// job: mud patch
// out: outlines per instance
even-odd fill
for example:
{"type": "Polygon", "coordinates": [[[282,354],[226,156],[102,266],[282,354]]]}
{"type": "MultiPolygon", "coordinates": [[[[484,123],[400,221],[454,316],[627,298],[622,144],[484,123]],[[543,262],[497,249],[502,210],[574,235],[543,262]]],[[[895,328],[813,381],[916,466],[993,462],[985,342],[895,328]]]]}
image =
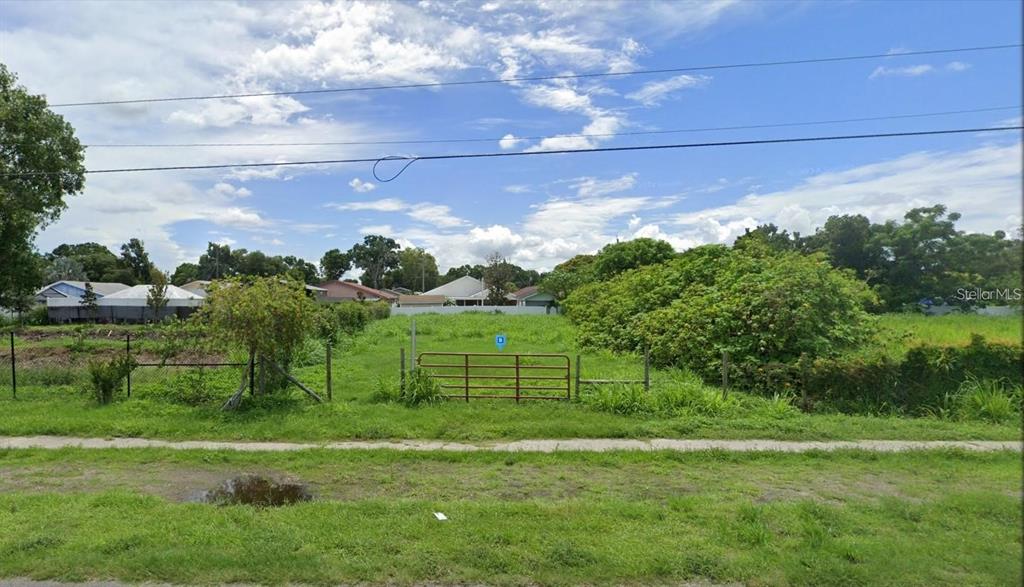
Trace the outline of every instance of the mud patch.
{"type": "Polygon", "coordinates": [[[279,507],[312,500],[313,496],[306,484],[293,479],[276,480],[262,475],[243,475],[227,480],[215,489],[204,491],[196,495],[195,501],[219,505],[251,505],[259,507],[279,507]]]}

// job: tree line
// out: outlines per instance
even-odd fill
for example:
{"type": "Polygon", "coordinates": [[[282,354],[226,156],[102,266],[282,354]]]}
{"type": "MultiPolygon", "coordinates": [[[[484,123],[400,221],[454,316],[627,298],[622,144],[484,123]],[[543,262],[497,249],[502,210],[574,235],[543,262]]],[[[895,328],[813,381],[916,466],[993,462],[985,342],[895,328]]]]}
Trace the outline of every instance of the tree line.
{"type": "MultiPolygon", "coordinates": [[[[732,246],[740,249],[757,245],[779,253],[823,254],[834,268],[848,272],[867,285],[877,297],[873,311],[896,311],[912,309],[922,304],[972,305],[979,300],[961,299],[959,292],[966,290],[1008,291],[1012,302],[1020,303],[1019,294],[1014,301],[1013,292],[1021,292],[1024,228],[1018,229],[1017,237],[1010,237],[1002,230],[990,234],[966,232],[955,228],[962,215],[939,205],[908,210],[902,221],[893,220],[874,224],[864,215],[834,215],[810,236],[789,232],[769,223],[747,230],[732,246]]],[[[606,281],[627,270],[666,262],[679,256],[668,242],[642,238],[608,245],[596,254],[576,256],[555,267],[541,282],[541,288],[559,299],[565,299],[575,290],[587,284],[606,281]]]]}

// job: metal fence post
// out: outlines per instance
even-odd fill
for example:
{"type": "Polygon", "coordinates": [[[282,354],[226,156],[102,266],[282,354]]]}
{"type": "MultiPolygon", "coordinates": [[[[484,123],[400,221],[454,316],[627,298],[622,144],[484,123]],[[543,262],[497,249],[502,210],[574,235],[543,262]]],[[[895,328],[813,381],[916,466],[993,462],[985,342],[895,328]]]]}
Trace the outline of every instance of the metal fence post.
{"type": "MultiPolygon", "coordinates": [[[[126,348],[126,359],[130,365],[131,358],[130,341],[130,331],[126,335],[126,348]]],[[[131,398],[131,369],[129,369],[126,380],[127,386],[127,397],[131,398]]]]}
{"type": "Polygon", "coordinates": [[[326,383],[327,397],[328,401],[332,401],[333,397],[332,382],[332,365],[331,358],[332,350],[330,341],[328,339],[326,347],[326,383]]]}
{"type": "Polygon", "coordinates": [[[415,370],[416,362],[416,322],[415,318],[411,318],[411,353],[412,351],[411,360],[411,370],[415,370]]]}
{"type": "Polygon", "coordinates": [[[465,401],[468,403],[470,399],[469,392],[469,355],[468,353],[464,355],[464,381],[465,401]]]}
{"type": "Polygon", "coordinates": [[[255,396],[255,366],[256,362],[253,355],[250,355],[248,364],[247,369],[248,367],[249,375],[248,380],[249,386],[250,396],[255,396]]]}
{"type": "Polygon", "coordinates": [[[10,333],[10,341],[11,363],[12,391],[12,399],[17,399],[16,390],[16,364],[14,341],[14,333],[12,329],[10,333]]]}
{"type": "Polygon", "coordinates": [[[645,392],[650,390],[650,362],[649,349],[645,349],[644,358],[644,386],[645,392]]]}
{"type": "Polygon", "coordinates": [[[723,351],[722,356],[722,379],[723,397],[727,397],[729,389],[729,354],[727,351],[723,351]]]}
{"type": "Polygon", "coordinates": [[[516,402],[519,403],[520,399],[520,357],[517,353],[515,356],[515,382],[516,402]]]}
{"type": "Polygon", "coordinates": [[[575,394],[577,401],[579,398],[580,391],[581,367],[581,355],[577,354],[575,364],[575,394]]]}
{"type": "Polygon", "coordinates": [[[400,392],[404,392],[405,388],[406,380],[406,364],[405,349],[403,345],[400,349],[400,392]]]}

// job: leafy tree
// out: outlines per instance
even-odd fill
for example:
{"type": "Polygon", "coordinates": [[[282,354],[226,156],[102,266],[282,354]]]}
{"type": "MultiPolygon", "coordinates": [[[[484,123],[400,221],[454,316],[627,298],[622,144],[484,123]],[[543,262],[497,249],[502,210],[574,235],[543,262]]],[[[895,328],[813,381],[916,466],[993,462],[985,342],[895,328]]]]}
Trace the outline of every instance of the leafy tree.
{"type": "Polygon", "coordinates": [[[594,268],[598,279],[608,279],[625,271],[647,265],[657,264],[673,258],[676,254],[674,248],[667,242],[660,240],[648,238],[638,238],[633,240],[606,245],[599,253],[595,261],[594,268]]]}
{"type": "Polygon", "coordinates": [[[436,260],[431,254],[421,248],[406,248],[399,252],[399,267],[386,275],[386,284],[391,287],[402,287],[416,291],[427,291],[438,286],[439,273],[436,260]]]}
{"type": "Polygon", "coordinates": [[[151,285],[147,294],[147,305],[153,313],[154,321],[160,321],[160,315],[162,311],[168,304],[167,292],[168,286],[168,277],[166,273],[158,270],[151,271],[150,279],[151,285]]]}
{"type": "Polygon", "coordinates": [[[465,276],[470,276],[478,279],[482,279],[486,268],[482,265],[473,265],[465,264],[465,265],[450,268],[444,275],[440,277],[438,285],[443,285],[465,276]]]}
{"type": "Polygon", "coordinates": [[[753,240],[776,252],[798,251],[802,249],[803,240],[797,232],[790,235],[789,231],[779,229],[775,224],[769,223],[757,226],[754,230],[745,229],[745,233],[736,239],[734,246],[738,248],[744,248],[753,240]]]}
{"type": "Polygon", "coordinates": [[[210,280],[237,275],[236,262],[229,245],[208,242],[207,252],[200,256],[198,264],[199,270],[199,279],[206,280],[210,280]]]}
{"type": "Polygon", "coordinates": [[[135,283],[143,283],[148,280],[153,269],[153,265],[150,261],[148,254],[145,250],[143,241],[137,238],[131,238],[129,241],[121,246],[120,265],[130,271],[135,283]]]}
{"type": "Polygon", "coordinates": [[[362,243],[358,243],[351,248],[349,255],[355,265],[363,269],[361,280],[363,284],[374,288],[381,288],[384,275],[389,271],[398,267],[399,263],[398,251],[401,246],[393,239],[379,235],[367,235],[362,243]]]}
{"type": "Polygon", "coordinates": [[[577,255],[558,265],[541,280],[540,285],[541,290],[552,295],[559,300],[563,300],[576,289],[583,285],[597,280],[597,275],[595,267],[596,255],[577,255]]]}
{"type": "Polygon", "coordinates": [[[44,280],[47,283],[51,283],[64,280],[79,281],[87,281],[89,278],[82,264],[72,258],[64,257],[56,257],[47,264],[44,280]]]}
{"type": "Polygon", "coordinates": [[[41,264],[33,248],[33,242],[36,231],[57,219],[66,206],[64,198],[81,192],[84,186],[84,150],[74,135],[73,128],[60,116],[50,111],[44,97],[30,94],[23,86],[17,85],[17,77],[0,63],[0,160],[0,277],[0,307],[21,308],[41,282],[41,264]]]}
{"type": "Polygon", "coordinates": [[[118,257],[106,247],[94,242],[75,244],[62,244],[55,248],[47,257],[50,261],[58,257],[65,257],[81,264],[86,274],[85,280],[108,282],[116,282],[124,280],[113,278],[119,275],[118,257]]]}
{"type": "Polygon", "coordinates": [[[236,270],[239,275],[262,276],[264,277],[285,274],[288,269],[280,257],[275,257],[269,256],[260,251],[252,251],[250,252],[245,249],[237,249],[232,253],[236,266],[236,270]]]}
{"type": "MultiPolygon", "coordinates": [[[[260,360],[261,370],[266,368],[265,359],[285,364],[313,327],[317,310],[316,304],[306,296],[302,284],[293,280],[276,277],[246,277],[226,278],[214,283],[200,311],[194,314],[194,319],[206,324],[212,339],[231,348],[242,350],[248,355],[249,361],[260,360]]],[[[257,392],[262,393],[267,390],[261,386],[257,392]]],[[[266,381],[262,375],[259,381],[266,381]]]]}
{"type": "Polygon", "coordinates": [[[876,275],[883,256],[883,248],[878,239],[874,238],[876,232],[867,217],[860,215],[830,216],[825,224],[807,239],[806,248],[812,251],[821,251],[827,253],[834,267],[851,269],[862,279],[871,279],[876,275]]]}
{"type": "Polygon", "coordinates": [[[307,284],[313,285],[320,282],[320,277],[317,266],[302,259],[291,255],[280,258],[287,269],[286,272],[292,278],[307,284]]]}
{"type": "Polygon", "coordinates": [[[331,249],[324,254],[320,262],[320,268],[322,276],[326,280],[337,280],[341,279],[342,275],[351,269],[351,260],[347,254],[342,252],[338,249],[331,249]]]}
{"type": "Polygon", "coordinates": [[[175,270],[171,279],[172,283],[177,286],[180,286],[199,279],[200,271],[199,265],[192,263],[181,263],[175,270]]]}
{"type": "Polygon", "coordinates": [[[91,283],[87,282],[85,285],[85,291],[81,299],[81,303],[82,307],[86,308],[88,316],[91,318],[95,318],[98,312],[98,297],[93,288],[91,283]]]}
{"type": "Polygon", "coordinates": [[[497,251],[487,257],[488,264],[484,271],[483,279],[488,291],[486,302],[491,305],[503,305],[507,303],[506,296],[517,288],[513,280],[516,274],[516,266],[508,262],[508,260],[497,251]]]}

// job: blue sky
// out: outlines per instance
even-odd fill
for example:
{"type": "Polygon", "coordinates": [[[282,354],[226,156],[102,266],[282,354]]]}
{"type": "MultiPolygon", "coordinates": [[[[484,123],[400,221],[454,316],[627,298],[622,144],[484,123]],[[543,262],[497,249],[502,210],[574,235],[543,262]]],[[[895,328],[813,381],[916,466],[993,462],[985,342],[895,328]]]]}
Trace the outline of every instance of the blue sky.
{"type": "MultiPolygon", "coordinates": [[[[1020,108],[954,116],[797,127],[614,137],[566,137],[572,135],[781,123],[1017,106],[1021,105],[1021,50],[901,57],[899,52],[1021,42],[1021,7],[1019,2],[786,2],[630,3],[494,2],[324,3],[0,3],[0,57],[32,91],[47,95],[51,102],[264,91],[616,71],[892,52],[892,58],[870,61],[414,90],[61,109],[85,144],[207,142],[297,142],[486,138],[486,142],[462,144],[128,149],[91,147],[86,156],[90,168],[534,150],[1020,124],[1020,108]]],[[[328,248],[346,249],[368,233],[382,233],[433,252],[442,267],[479,262],[495,250],[530,268],[546,269],[577,253],[592,252],[610,241],[646,236],[666,239],[680,250],[706,242],[730,242],[746,228],[768,221],[806,234],[834,213],[863,213],[876,222],[899,217],[910,207],[943,203],[963,213],[962,228],[979,231],[1010,230],[1021,224],[1021,134],[984,133],[941,137],[653,152],[565,155],[417,163],[390,184],[374,180],[367,165],[90,176],[61,219],[38,236],[39,249],[90,239],[114,247],[132,237],[141,237],[164,270],[197,257],[209,240],[317,261],[328,248]]]]}

